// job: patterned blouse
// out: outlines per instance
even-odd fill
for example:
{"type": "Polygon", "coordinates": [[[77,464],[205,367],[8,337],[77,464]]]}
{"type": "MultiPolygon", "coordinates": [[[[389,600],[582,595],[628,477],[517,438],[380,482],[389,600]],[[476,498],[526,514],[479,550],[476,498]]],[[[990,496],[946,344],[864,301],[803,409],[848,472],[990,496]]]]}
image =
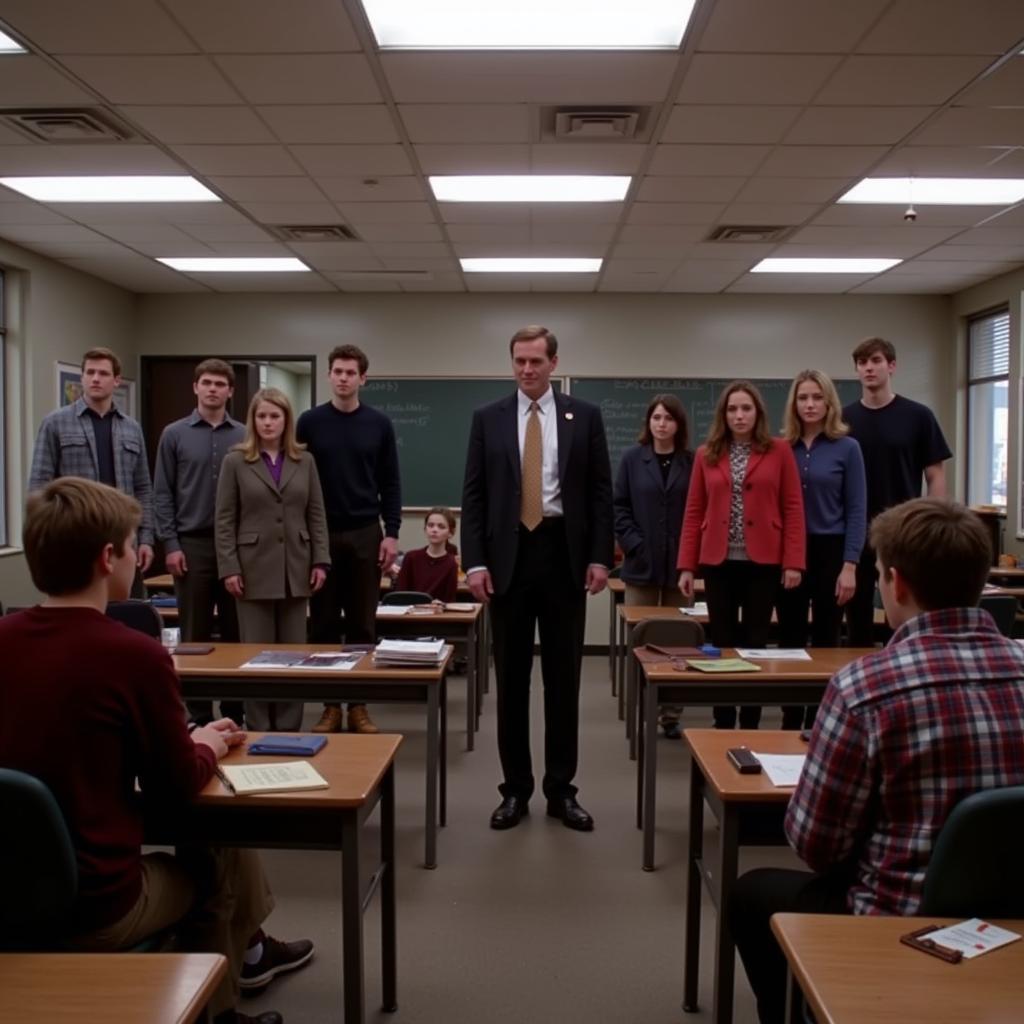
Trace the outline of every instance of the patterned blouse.
{"type": "Polygon", "coordinates": [[[731,478],[731,492],[727,560],[745,560],[749,558],[745,545],[743,488],[751,447],[750,442],[731,442],[729,446],[729,458],[731,478]]]}

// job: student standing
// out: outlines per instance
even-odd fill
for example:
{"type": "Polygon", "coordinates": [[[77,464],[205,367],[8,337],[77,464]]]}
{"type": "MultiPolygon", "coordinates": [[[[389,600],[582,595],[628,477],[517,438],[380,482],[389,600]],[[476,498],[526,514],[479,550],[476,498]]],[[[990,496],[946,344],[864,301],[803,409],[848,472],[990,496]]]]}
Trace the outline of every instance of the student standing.
{"type": "MultiPolygon", "coordinates": [[[[679,588],[688,599],[693,597],[695,573],[704,577],[711,641],[719,647],[765,647],[779,581],[786,590],[798,586],[805,566],[805,533],[801,488],[789,445],[770,437],[764,403],[758,390],[748,381],[732,381],[719,396],[706,443],[696,453],[679,548],[679,588]]],[[[718,705],[714,709],[715,728],[733,728],[736,723],[736,708],[718,705]]],[[[740,727],[756,728],[762,715],[760,706],[740,708],[740,727]]]]}
{"type": "MultiPolygon", "coordinates": [[[[850,428],[850,434],[860,445],[865,465],[868,521],[889,507],[921,495],[923,475],[928,497],[946,497],[946,481],[943,463],[952,454],[932,411],[922,404],[896,394],[891,384],[896,368],[896,351],[892,343],[874,336],[863,341],[854,349],[852,356],[862,387],[861,399],[843,408],[843,417],[850,428]]],[[[877,577],[874,552],[866,545],[858,563],[856,592],[847,605],[849,641],[852,646],[871,646],[873,642],[874,593],[877,577]]]]}
{"type": "MultiPolygon", "coordinates": [[[[218,570],[228,593],[237,599],[240,638],[243,643],[305,643],[307,600],[323,586],[330,563],[327,529],[321,488],[314,460],[295,440],[293,412],[286,396],[276,388],[263,388],[254,395],[247,414],[245,441],[224,459],[217,492],[216,513],[216,542],[218,570]]],[[[245,717],[251,729],[293,731],[301,728],[303,705],[299,702],[245,701],[245,717]]]]}
{"type": "MultiPolygon", "coordinates": [[[[218,574],[214,538],[214,517],[217,487],[222,461],[230,449],[245,440],[245,427],[225,411],[234,389],[234,372],[229,363],[219,359],[206,359],[195,367],[193,389],[198,404],[191,414],[168,425],[162,433],[157,450],[154,489],[157,538],[164,544],[166,568],[173,577],[182,639],[187,642],[208,641],[213,635],[215,612],[219,638],[227,643],[239,640],[235,602],[225,590],[218,574]]],[[[212,701],[189,701],[188,706],[193,719],[202,723],[212,719],[212,701]]],[[[241,724],[243,711],[241,702],[222,702],[222,710],[241,724]]]]}
{"type": "MultiPolygon", "coordinates": [[[[801,483],[807,534],[807,568],[799,586],[779,593],[778,605],[780,645],[786,648],[805,647],[810,629],[811,644],[816,647],[838,647],[842,608],[851,599],[856,587],[856,569],[864,543],[866,527],[866,490],[863,460],[858,443],[848,436],[849,428],[843,423],[838,396],[830,378],[820,371],[809,369],[800,372],[793,381],[787,401],[783,435],[791,445],[801,483]],[[814,620],[809,628],[809,610],[814,620]]],[[[797,729],[812,725],[816,706],[783,707],[783,729],[797,729]]]]}
{"type": "MultiPolygon", "coordinates": [[[[616,477],[613,499],[616,537],[624,553],[620,577],[625,582],[625,605],[678,605],[680,601],[677,579],[678,546],[693,460],[686,414],[678,398],[670,394],[658,394],[649,403],[638,443],[623,454],[616,477]]],[[[679,707],[663,705],[660,710],[660,722],[668,738],[679,738],[679,707]]]]}
{"type": "MultiPolygon", "coordinates": [[[[358,393],[367,380],[368,362],[366,354],[353,344],[334,347],[328,357],[328,369],[332,399],[300,415],[296,434],[315,459],[324,491],[333,569],[324,588],[311,601],[310,638],[315,642],[338,643],[343,629],[346,643],[372,644],[376,636],[376,610],[379,600],[381,574],[389,570],[397,554],[397,540],[401,523],[401,494],[397,445],[392,423],[386,415],[360,401],[358,393]]],[[[364,705],[349,705],[348,730],[360,733],[378,733],[364,705]]],[[[326,704],[319,722],[312,728],[317,732],[336,732],[342,730],[343,714],[339,704],[326,704]]]]}
{"type": "Polygon", "coordinates": [[[427,547],[405,553],[395,585],[396,591],[418,591],[429,594],[436,600],[447,603],[455,601],[457,595],[458,573],[458,563],[450,544],[450,539],[454,533],[456,522],[454,514],[447,507],[434,507],[425,515],[424,528],[428,541],[427,547]]]}

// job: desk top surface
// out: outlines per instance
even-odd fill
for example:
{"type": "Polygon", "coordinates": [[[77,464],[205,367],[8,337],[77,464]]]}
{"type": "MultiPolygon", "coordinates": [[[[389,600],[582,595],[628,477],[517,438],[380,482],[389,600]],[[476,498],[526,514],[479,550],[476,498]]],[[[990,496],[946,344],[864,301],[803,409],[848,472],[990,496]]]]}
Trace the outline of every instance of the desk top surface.
{"type": "Polygon", "coordinates": [[[742,774],[727,760],[726,751],[733,747],[744,747],[764,753],[791,754],[805,754],[808,746],[795,731],[769,730],[740,730],[684,729],[683,735],[708,784],[717,796],[725,802],[788,802],[793,791],[792,787],[775,787],[764,773],[742,774]]]}
{"type": "Polygon", "coordinates": [[[451,645],[446,646],[445,662],[438,666],[408,668],[392,666],[380,667],[374,666],[371,652],[366,653],[353,669],[345,671],[326,669],[302,669],[291,667],[269,667],[241,668],[243,664],[263,651],[283,651],[309,653],[340,650],[339,645],[319,644],[248,644],[215,642],[212,652],[202,655],[175,655],[173,659],[177,673],[182,677],[195,676],[206,678],[217,676],[229,676],[243,678],[304,678],[311,676],[335,679],[381,680],[390,682],[404,680],[427,682],[439,681],[452,652],[451,645]]]}
{"type": "MultiPolygon", "coordinates": [[[[780,914],[772,918],[772,927],[819,1024],[989,1024],[1010,1024],[1021,1019],[1024,1002],[1024,942],[1017,942],[974,959],[954,965],[900,944],[898,937],[926,924],[952,924],[952,919],[780,914]]],[[[1024,920],[992,921],[1017,933],[1024,933],[1024,920]]]]}
{"type": "Polygon", "coordinates": [[[250,734],[245,744],[233,750],[219,763],[229,765],[257,765],[306,759],[329,784],[329,789],[305,790],[235,796],[229,792],[218,777],[214,776],[194,800],[198,805],[243,804],[249,806],[311,808],[348,808],[362,806],[375,789],[394,758],[403,737],[397,734],[362,735],[332,734],[326,737],[329,742],[313,757],[286,755],[251,756],[247,753],[250,743],[267,735],[269,739],[288,734],[255,734],[250,734]]]}
{"type": "Polygon", "coordinates": [[[111,1020],[124,1024],[149,1024],[155,1020],[167,1024],[190,1024],[197,1019],[228,965],[225,957],[215,954],[115,953],[61,953],[27,954],[0,954],[0,1024],[21,1024],[32,1019],[53,1024],[79,1024],[83,1021],[111,1020]]]}
{"type": "MultiPolygon", "coordinates": [[[[760,666],[760,672],[721,673],[703,672],[693,669],[675,668],[670,660],[662,662],[642,662],[641,667],[646,678],[652,682],[685,681],[711,681],[718,679],[733,682],[743,680],[755,683],[759,680],[819,680],[826,681],[838,670],[861,656],[874,652],[876,648],[807,648],[810,660],[790,660],[774,659],[751,662],[760,666]]],[[[721,656],[728,658],[737,656],[733,649],[724,649],[721,656]]]]}

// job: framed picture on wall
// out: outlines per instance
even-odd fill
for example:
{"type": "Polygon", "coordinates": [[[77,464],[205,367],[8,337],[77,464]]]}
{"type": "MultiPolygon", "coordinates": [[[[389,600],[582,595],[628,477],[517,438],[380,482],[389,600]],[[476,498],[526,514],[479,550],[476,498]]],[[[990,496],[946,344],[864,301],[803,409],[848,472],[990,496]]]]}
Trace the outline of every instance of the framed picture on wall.
{"type": "MultiPolygon", "coordinates": [[[[57,361],[56,369],[57,405],[61,407],[71,405],[82,395],[81,370],[78,365],[57,361]]],[[[122,377],[113,397],[118,409],[130,417],[136,418],[136,381],[122,377]]]]}
{"type": "Polygon", "coordinates": [[[136,381],[121,377],[121,384],[116,388],[113,396],[116,405],[119,410],[133,419],[137,418],[136,407],[136,381]]]}

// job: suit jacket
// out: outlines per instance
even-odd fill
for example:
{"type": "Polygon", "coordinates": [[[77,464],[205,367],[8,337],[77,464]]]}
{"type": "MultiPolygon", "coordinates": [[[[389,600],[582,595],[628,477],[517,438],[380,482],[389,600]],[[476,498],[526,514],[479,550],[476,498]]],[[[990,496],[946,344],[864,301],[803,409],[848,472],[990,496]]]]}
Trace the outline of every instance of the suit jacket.
{"type": "Polygon", "coordinates": [[[215,519],[215,536],[219,578],[240,574],[243,578],[245,599],[267,600],[310,596],[310,576],[314,565],[330,565],[329,542],[321,486],[314,461],[307,452],[302,452],[298,462],[285,456],[279,489],[262,459],[246,463],[241,451],[232,451],[223,460],[218,484],[215,519]]]}
{"type": "MultiPolygon", "coordinates": [[[[521,462],[517,428],[518,401],[516,393],[474,412],[467,455],[462,504],[462,560],[464,567],[488,566],[496,595],[506,592],[512,580],[517,555],[521,501],[521,462]]],[[[573,579],[583,588],[588,564],[612,565],[613,552],[611,473],[603,422],[598,407],[558,392],[554,394],[557,423],[559,482],[573,579]]]]}
{"type": "Polygon", "coordinates": [[[679,452],[674,455],[666,482],[651,444],[640,444],[624,452],[617,472],[614,491],[615,534],[624,553],[621,577],[626,582],[646,586],[672,586],[676,583],[678,546],[694,456],[689,452],[679,452]]]}
{"type": "MultiPolygon", "coordinates": [[[[785,569],[804,571],[806,543],[801,485],[790,445],[775,438],[765,453],[751,452],[744,480],[743,500],[744,536],[748,555],[754,563],[779,564],[785,569]]],[[[732,478],[728,454],[724,453],[715,466],[708,466],[703,445],[696,454],[681,536],[678,569],[695,571],[699,564],[718,565],[727,557],[732,478]]]]}

